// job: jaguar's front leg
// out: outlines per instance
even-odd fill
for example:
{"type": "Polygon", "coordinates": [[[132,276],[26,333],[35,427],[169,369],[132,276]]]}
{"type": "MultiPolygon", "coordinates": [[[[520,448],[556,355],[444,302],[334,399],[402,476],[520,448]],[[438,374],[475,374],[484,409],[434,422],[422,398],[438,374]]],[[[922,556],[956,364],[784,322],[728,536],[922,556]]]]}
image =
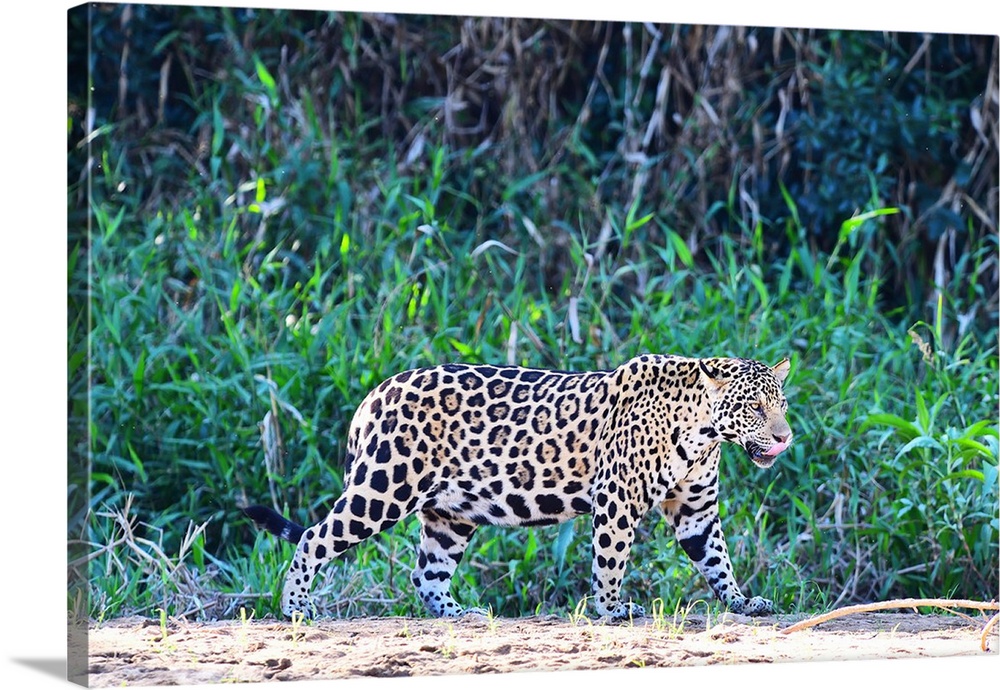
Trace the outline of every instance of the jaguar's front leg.
{"type": "Polygon", "coordinates": [[[767,615],[775,612],[773,601],[759,596],[749,597],[744,596],[733,574],[732,567],[717,511],[717,505],[708,510],[714,514],[709,521],[700,522],[690,517],[680,516],[679,524],[675,529],[679,543],[706,579],[715,594],[732,612],[752,616],[767,615]]]}
{"type": "MultiPolygon", "coordinates": [[[[766,615],[776,612],[772,601],[759,596],[749,597],[744,596],[734,576],[729,554],[718,513],[718,473],[709,471],[692,481],[686,480],[671,490],[669,499],[661,504],[661,508],[673,526],[679,543],[706,579],[715,594],[732,612],[752,616],[766,615]]],[[[706,465],[706,470],[712,470],[711,458],[706,465]]],[[[712,452],[719,453],[717,448],[712,452]]]]}

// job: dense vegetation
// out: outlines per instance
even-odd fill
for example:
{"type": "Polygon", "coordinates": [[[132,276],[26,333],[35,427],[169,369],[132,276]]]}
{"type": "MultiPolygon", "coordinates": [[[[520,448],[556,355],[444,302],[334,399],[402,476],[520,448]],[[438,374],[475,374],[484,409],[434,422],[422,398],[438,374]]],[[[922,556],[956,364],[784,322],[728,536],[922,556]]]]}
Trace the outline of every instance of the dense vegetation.
{"type": "MultiPolygon", "coordinates": [[[[792,360],[787,390],[796,442],[771,471],[759,471],[731,448],[723,452],[724,520],[738,578],[789,611],[918,594],[994,598],[998,595],[997,37],[222,9],[92,5],[70,12],[69,187],[70,560],[80,584],[70,592],[72,610],[97,619],[131,612],[212,617],[273,613],[292,547],[256,532],[238,509],[247,502],[268,502],[303,524],[317,521],[340,491],[346,424],[365,392],[388,375],[415,366],[456,360],[512,363],[569,369],[608,368],[641,351],[792,360]]],[[[543,611],[570,613],[589,592],[589,523],[583,517],[565,527],[479,531],[458,573],[456,596],[507,616],[543,611]]],[[[408,584],[416,526],[412,521],[361,545],[326,570],[318,603],[330,614],[423,614],[408,584]]],[[[709,595],[664,523],[645,520],[626,581],[626,594],[673,609],[709,595]]]]}

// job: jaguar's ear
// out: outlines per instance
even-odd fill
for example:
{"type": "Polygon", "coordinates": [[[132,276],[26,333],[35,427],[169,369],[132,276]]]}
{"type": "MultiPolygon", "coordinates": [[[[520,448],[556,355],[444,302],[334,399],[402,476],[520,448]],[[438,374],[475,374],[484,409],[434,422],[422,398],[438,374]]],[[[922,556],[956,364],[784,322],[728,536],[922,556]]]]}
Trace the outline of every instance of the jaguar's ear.
{"type": "Polygon", "coordinates": [[[783,384],[790,370],[790,363],[786,357],[771,367],[773,373],[780,384],[783,384]]]}
{"type": "Polygon", "coordinates": [[[723,390],[730,380],[725,371],[719,366],[720,360],[716,358],[710,358],[706,359],[699,359],[700,379],[711,397],[716,397],[722,394],[723,390]]]}

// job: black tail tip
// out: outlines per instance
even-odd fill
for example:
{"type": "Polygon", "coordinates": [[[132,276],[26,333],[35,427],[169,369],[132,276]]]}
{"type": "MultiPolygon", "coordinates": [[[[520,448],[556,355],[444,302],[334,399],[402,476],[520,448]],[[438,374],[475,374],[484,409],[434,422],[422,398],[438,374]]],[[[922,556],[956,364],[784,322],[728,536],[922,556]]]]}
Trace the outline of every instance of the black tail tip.
{"type": "Polygon", "coordinates": [[[280,538],[294,543],[298,542],[305,531],[304,527],[287,519],[271,508],[259,505],[255,505],[242,508],[243,513],[249,517],[258,527],[280,538]]]}
{"type": "Polygon", "coordinates": [[[253,505],[242,508],[242,512],[259,526],[265,526],[271,523],[275,517],[282,517],[272,509],[265,506],[257,505],[253,505]]]}

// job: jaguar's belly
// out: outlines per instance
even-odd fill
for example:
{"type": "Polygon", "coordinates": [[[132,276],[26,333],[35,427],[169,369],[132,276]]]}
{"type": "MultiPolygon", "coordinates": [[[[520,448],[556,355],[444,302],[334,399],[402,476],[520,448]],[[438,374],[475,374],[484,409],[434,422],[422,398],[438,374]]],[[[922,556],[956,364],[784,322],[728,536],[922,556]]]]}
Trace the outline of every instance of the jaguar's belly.
{"type": "Polygon", "coordinates": [[[543,479],[537,483],[531,478],[525,483],[516,477],[531,477],[531,472],[522,467],[520,472],[515,472],[513,481],[495,480],[491,481],[445,480],[432,490],[422,508],[437,510],[453,517],[468,520],[476,523],[506,526],[523,526],[552,524],[566,521],[592,511],[589,481],[574,480],[559,482],[543,479]]]}

